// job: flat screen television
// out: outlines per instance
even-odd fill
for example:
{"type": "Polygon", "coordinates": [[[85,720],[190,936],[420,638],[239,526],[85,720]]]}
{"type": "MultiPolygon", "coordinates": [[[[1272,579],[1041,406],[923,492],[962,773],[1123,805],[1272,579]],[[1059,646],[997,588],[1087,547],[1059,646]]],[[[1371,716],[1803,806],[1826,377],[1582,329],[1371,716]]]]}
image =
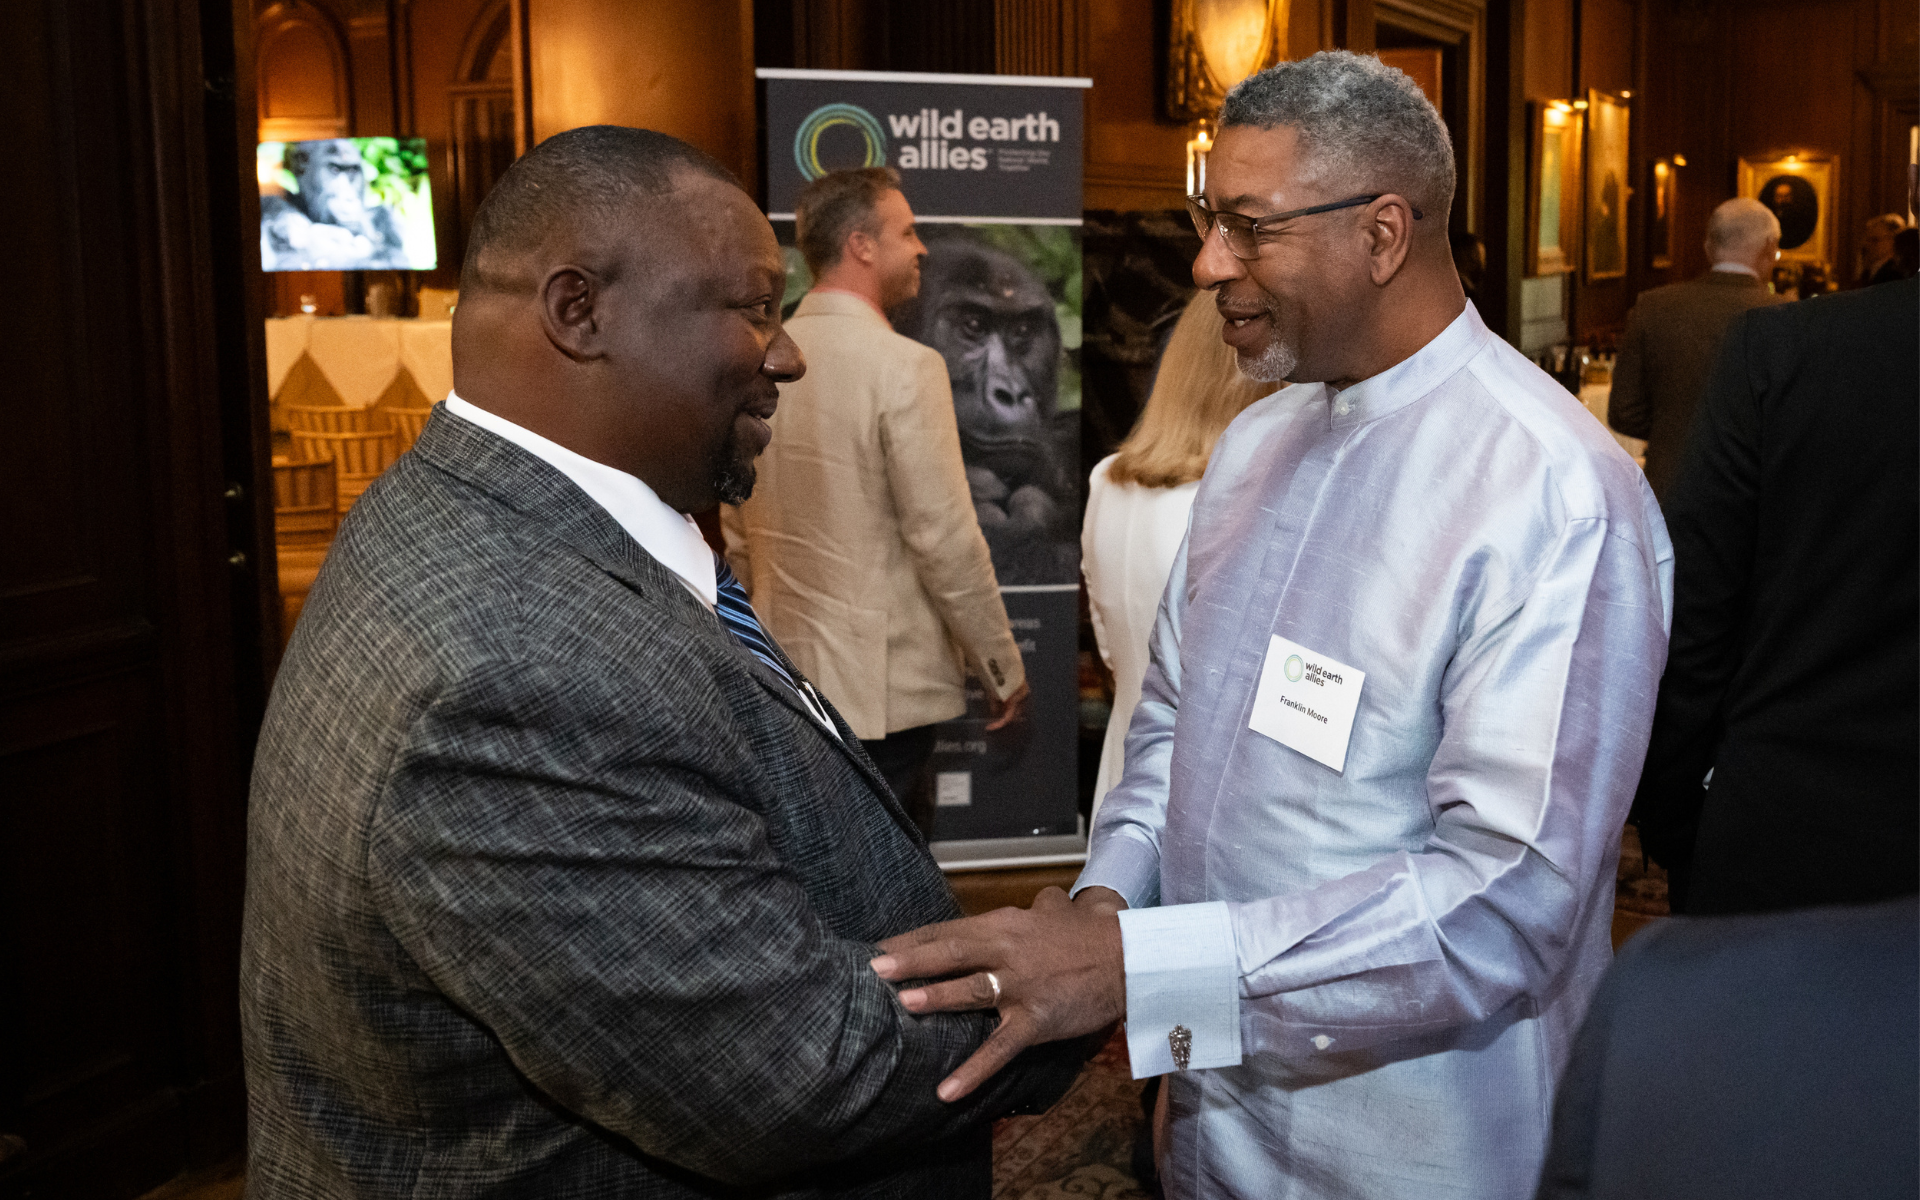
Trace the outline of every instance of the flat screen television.
{"type": "Polygon", "coordinates": [[[261,199],[261,252],[263,269],[270,271],[432,270],[436,257],[425,138],[364,137],[258,144],[256,165],[261,199]]]}

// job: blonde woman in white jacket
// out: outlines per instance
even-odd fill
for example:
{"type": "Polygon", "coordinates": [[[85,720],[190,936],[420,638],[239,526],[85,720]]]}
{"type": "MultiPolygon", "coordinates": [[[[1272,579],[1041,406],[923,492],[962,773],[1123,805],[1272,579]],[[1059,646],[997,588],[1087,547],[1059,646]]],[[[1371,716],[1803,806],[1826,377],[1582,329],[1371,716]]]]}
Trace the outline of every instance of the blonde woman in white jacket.
{"type": "Polygon", "coordinates": [[[1126,729],[1140,696],[1148,658],[1148,640],[1175,555],[1184,536],[1197,487],[1217,438],[1241,411],[1277,386],[1249,381],[1237,371],[1234,351],[1221,340],[1222,323],[1212,293],[1201,291],[1189,302],[1164,348],[1151,395],[1134,429],[1117,450],[1094,467],[1082,535],[1082,562],[1100,654],[1114,677],[1115,693],[1094,790],[1094,816],[1105,793],[1122,778],[1126,729]]]}

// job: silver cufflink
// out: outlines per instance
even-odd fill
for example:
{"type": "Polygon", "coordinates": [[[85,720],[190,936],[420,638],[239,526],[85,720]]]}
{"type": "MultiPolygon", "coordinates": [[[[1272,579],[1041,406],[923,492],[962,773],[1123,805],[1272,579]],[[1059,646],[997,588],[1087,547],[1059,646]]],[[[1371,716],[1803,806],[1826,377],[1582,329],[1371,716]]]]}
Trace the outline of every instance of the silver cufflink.
{"type": "Polygon", "coordinates": [[[1187,1069],[1190,1061],[1192,1038],[1192,1032],[1183,1025],[1176,1025],[1169,1033],[1168,1038],[1169,1046],[1176,1068],[1183,1071],[1187,1069]]]}

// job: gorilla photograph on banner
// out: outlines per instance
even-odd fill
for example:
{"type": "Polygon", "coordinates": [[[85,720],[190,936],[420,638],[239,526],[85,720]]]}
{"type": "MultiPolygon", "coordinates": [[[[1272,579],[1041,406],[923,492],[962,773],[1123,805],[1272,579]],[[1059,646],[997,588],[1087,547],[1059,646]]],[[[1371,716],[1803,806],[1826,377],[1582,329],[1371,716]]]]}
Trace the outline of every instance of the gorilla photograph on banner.
{"type": "MultiPolygon", "coordinates": [[[[1079,529],[1083,504],[1079,459],[1082,259],[1079,228],[1053,225],[924,223],[918,230],[928,249],[919,295],[888,314],[897,331],[939,351],[946,361],[960,439],[976,515],[988,544],[1001,586],[1075,585],[1079,578],[1079,529]]],[[[789,269],[784,308],[789,316],[813,281],[793,240],[793,223],[777,223],[789,269]]]]}
{"type": "Polygon", "coordinates": [[[939,351],[946,361],[973,504],[1001,585],[1073,584],[1078,580],[1080,509],[1078,455],[1081,258],[1076,227],[1012,225],[930,226],[922,231],[928,249],[919,296],[891,314],[897,331],[939,351]]]}
{"type": "Polygon", "coordinates": [[[437,265],[425,139],[372,137],[259,143],[255,168],[260,189],[262,268],[267,271],[431,270],[437,265]]]}

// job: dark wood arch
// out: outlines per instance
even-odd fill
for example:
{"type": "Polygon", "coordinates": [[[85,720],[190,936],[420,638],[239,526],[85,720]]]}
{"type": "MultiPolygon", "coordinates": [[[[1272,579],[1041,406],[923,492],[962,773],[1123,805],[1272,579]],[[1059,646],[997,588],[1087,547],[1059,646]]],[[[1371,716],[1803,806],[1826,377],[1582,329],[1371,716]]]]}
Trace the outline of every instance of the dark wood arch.
{"type": "Polygon", "coordinates": [[[496,84],[511,87],[511,14],[508,0],[489,0],[476,15],[467,32],[458,60],[455,85],[496,84]]]}
{"type": "Polygon", "coordinates": [[[451,237],[442,261],[461,262],[474,214],[484,196],[516,157],[515,132],[518,117],[512,67],[514,45],[510,0],[491,0],[478,11],[464,38],[453,81],[449,84],[449,164],[452,188],[451,237]]]}
{"type": "Polygon", "coordinates": [[[352,107],[352,78],[346,40],[331,18],[320,8],[287,0],[265,9],[256,20],[256,50],[260,138],[269,141],[290,141],[347,136],[350,131],[352,107]]]}

